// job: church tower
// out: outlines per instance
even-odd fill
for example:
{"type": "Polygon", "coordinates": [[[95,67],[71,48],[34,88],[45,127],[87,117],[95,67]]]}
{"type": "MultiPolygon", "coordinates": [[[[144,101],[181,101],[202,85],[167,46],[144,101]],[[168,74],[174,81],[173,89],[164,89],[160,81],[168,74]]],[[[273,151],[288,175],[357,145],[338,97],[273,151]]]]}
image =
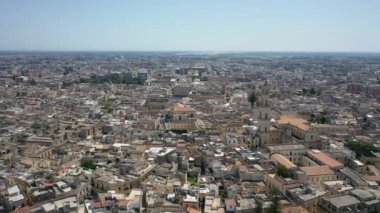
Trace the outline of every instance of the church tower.
{"type": "Polygon", "coordinates": [[[257,99],[255,103],[254,113],[257,120],[257,129],[256,133],[252,138],[249,143],[248,147],[253,149],[262,148],[268,145],[279,144],[281,143],[281,131],[273,126],[271,120],[271,105],[269,96],[270,94],[271,86],[266,80],[262,85],[258,86],[257,99]]]}
{"type": "Polygon", "coordinates": [[[257,108],[258,127],[259,145],[262,147],[270,143],[270,128],[271,124],[269,96],[270,86],[266,80],[265,83],[259,87],[260,91],[260,94],[258,98],[257,104],[257,108]]]}

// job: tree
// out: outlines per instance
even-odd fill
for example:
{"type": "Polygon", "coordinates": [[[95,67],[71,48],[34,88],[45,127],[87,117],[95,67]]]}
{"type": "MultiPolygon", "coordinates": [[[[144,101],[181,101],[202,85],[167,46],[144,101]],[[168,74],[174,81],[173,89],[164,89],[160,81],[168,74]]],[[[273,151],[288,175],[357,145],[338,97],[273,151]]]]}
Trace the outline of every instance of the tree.
{"type": "Polygon", "coordinates": [[[219,190],[219,195],[221,199],[222,203],[224,203],[226,198],[228,197],[228,195],[224,187],[224,185],[222,190],[219,190]]]}
{"type": "Polygon", "coordinates": [[[310,94],[313,95],[314,95],[318,92],[314,89],[316,88],[311,88],[310,90],[310,94]]]}
{"type": "Polygon", "coordinates": [[[373,156],[372,152],[376,151],[376,149],[373,145],[373,144],[368,143],[360,141],[348,141],[346,145],[348,148],[355,152],[357,157],[366,156],[370,157],[373,156]]]}
{"type": "Polygon", "coordinates": [[[302,88],[302,94],[305,95],[307,94],[307,90],[304,88],[302,88]]]}
{"type": "Polygon", "coordinates": [[[190,182],[190,186],[196,186],[198,183],[198,177],[194,176],[189,176],[188,179],[189,184],[190,182]]]}
{"type": "Polygon", "coordinates": [[[36,80],[32,78],[30,81],[30,85],[36,85],[38,83],[35,81],[36,80]]]}
{"type": "Polygon", "coordinates": [[[88,157],[85,157],[81,159],[80,164],[84,169],[89,169],[94,170],[96,169],[96,165],[94,163],[93,159],[88,157]]]}
{"type": "Polygon", "coordinates": [[[263,205],[261,201],[257,201],[257,203],[256,201],[257,205],[255,209],[254,208],[254,213],[262,213],[263,211],[263,205]]]}
{"type": "Polygon", "coordinates": [[[321,116],[319,122],[319,123],[324,124],[328,121],[327,120],[325,116],[321,116]]]}
{"type": "Polygon", "coordinates": [[[311,115],[309,121],[313,123],[323,124],[327,123],[326,112],[323,112],[318,115],[312,114],[311,115]]]}
{"type": "Polygon", "coordinates": [[[285,177],[289,177],[289,173],[287,168],[283,165],[282,164],[278,164],[276,168],[276,172],[278,176],[285,177]]]}
{"type": "Polygon", "coordinates": [[[248,100],[251,104],[252,108],[253,107],[255,102],[256,102],[257,99],[255,94],[253,93],[251,93],[248,98],[248,100]]]}
{"type": "Polygon", "coordinates": [[[277,188],[272,188],[269,193],[269,197],[270,197],[271,204],[267,212],[270,213],[279,213],[280,211],[280,197],[281,195],[277,188]]]}

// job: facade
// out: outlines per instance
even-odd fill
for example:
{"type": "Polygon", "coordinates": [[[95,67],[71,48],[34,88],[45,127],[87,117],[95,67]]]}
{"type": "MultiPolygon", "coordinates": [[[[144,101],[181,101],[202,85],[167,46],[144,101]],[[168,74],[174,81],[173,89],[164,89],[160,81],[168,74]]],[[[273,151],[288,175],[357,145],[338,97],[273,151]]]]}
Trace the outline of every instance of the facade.
{"type": "Polygon", "coordinates": [[[148,78],[148,71],[146,70],[139,70],[137,76],[139,80],[143,82],[147,80],[148,78]]]}
{"type": "Polygon", "coordinates": [[[182,84],[178,84],[173,87],[173,95],[176,97],[186,97],[190,94],[191,90],[191,86],[190,85],[182,84]]]}
{"type": "Polygon", "coordinates": [[[280,117],[275,124],[279,129],[283,129],[284,133],[284,137],[292,138],[291,139],[292,141],[296,141],[305,145],[306,147],[311,148],[315,148],[319,147],[319,141],[320,141],[318,133],[314,127],[310,125],[308,121],[298,115],[293,115],[289,114],[291,115],[285,115],[280,117]]]}
{"type": "Polygon", "coordinates": [[[202,121],[198,120],[196,114],[196,110],[188,106],[179,103],[175,103],[174,105],[166,110],[163,121],[164,129],[171,130],[192,130],[197,129],[201,124],[202,126],[202,121]]]}
{"type": "Polygon", "coordinates": [[[359,200],[352,196],[348,195],[344,195],[340,196],[341,195],[333,197],[325,198],[321,198],[319,202],[319,206],[323,209],[329,213],[338,213],[357,212],[367,212],[358,208],[361,203],[359,200]]]}
{"type": "Polygon", "coordinates": [[[332,170],[327,166],[311,166],[309,167],[300,167],[300,172],[297,173],[297,177],[299,181],[303,182],[307,182],[315,185],[319,185],[323,183],[321,182],[336,180],[337,178],[335,172],[332,170]]]}
{"type": "Polygon", "coordinates": [[[276,128],[272,126],[271,117],[271,110],[269,94],[271,87],[266,80],[265,83],[259,86],[260,93],[258,96],[256,105],[255,112],[257,118],[258,126],[257,134],[250,143],[250,147],[253,148],[264,147],[268,145],[278,144],[281,143],[281,132],[276,128]]]}
{"type": "Polygon", "coordinates": [[[300,187],[302,185],[301,182],[298,181],[291,178],[284,178],[279,176],[275,174],[267,174],[264,179],[268,186],[268,188],[275,188],[279,190],[283,195],[285,195],[287,190],[300,187]]]}
{"type": "Polygon", "coordinates": [[[306,152],[305,146],[301,144],[284,144],[282,145],[277,145],[267,146],[267,150],[268,150],[270,154],[275,154],[277,153],[282,155],[297,165],[301,165],[302,160],[306,152]]]}

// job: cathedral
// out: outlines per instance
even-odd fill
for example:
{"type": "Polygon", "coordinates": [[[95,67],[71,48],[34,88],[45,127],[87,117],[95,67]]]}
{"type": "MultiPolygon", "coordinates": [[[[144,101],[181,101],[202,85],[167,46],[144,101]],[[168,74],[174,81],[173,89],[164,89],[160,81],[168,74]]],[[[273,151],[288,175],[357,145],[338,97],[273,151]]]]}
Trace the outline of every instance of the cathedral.
{"type": "Polygon", "coordinates": [[[248,145],[251,148],[262,148],[270,145],[289,144],[296,143],[303,144],[307,147],[314,148],[318,148],[319,136],[315,129],[310,125],[308,121],[295,114],[284,115],[280,116],[275,119],[271,116],[271,102],[269,97],[271,88],[271,86],[266,80],[263,85],[258,86],[259,92],[254,109],[254,114],[257,120],[258,127],[255,135],[248,145]]]}

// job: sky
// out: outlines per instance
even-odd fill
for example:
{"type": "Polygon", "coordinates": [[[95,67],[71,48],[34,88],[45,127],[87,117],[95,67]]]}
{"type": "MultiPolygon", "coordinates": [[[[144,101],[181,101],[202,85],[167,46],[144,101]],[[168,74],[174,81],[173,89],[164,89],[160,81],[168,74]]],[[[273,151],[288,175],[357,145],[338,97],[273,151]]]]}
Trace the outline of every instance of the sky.
{"type": "Polygon", "coordinates": [[[317,52],[380,52],[380,0],[214,0],[30,0],[0,0],[0,51],[214,51],[218,52],[231,51],[276,51],[317,52]]]}

